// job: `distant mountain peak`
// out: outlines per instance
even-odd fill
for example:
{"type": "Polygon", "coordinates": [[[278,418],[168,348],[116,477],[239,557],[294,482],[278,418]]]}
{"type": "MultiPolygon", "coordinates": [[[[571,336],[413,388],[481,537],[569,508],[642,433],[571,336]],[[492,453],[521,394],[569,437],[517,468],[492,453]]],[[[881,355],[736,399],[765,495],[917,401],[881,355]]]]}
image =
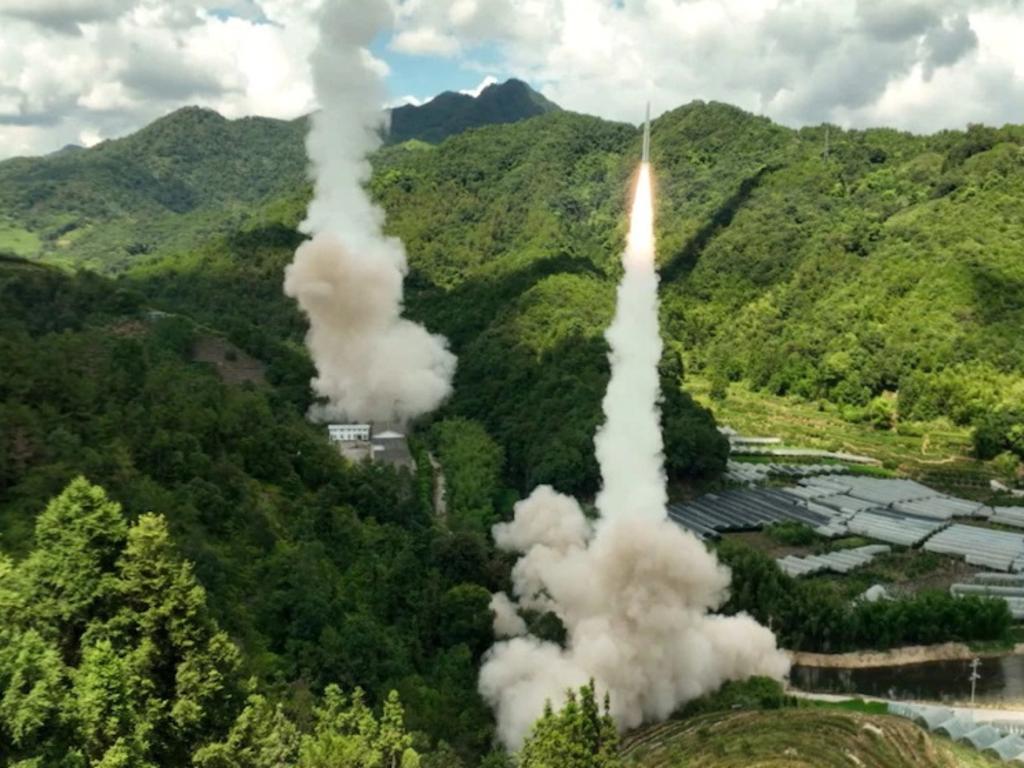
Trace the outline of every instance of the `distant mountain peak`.
{"type": "Polygon", "coordinates": [[[476,97],[469,94],[450,91],[443,92],[422,105],[405,105],[391,110],[391,121],[388,143],[399,143],[413,139],[436,143],[465,130],[493,124],[510,123],[562,109],[521,80],[513,78],[501,83],[488,84],[476,97]]]}

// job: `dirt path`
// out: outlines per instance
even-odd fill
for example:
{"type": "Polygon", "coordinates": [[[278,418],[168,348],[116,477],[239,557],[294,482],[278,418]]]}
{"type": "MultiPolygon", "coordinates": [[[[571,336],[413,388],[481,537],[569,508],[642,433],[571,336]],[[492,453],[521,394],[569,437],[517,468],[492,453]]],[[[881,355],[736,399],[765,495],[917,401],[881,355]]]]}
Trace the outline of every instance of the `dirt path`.
{"type": "Polygon", "coordinates": [[[828,654],[788,651],[791,661],[795,665],[829,668],[870,668],[937,661],[956,660],[969,660],[976,657],[994,657],[1006,655],[1024,654],[1024,644],[1018,644],[1010,651],[975,651],[965,644],[952,642],[939,645],[923,646],[912,646],[882,651],[865,651],[837,654],[828,654]]]}
{"type": "Polygon", "coordinates": [[[442,525],[447,525],[447,510],[446,487],[446,481],[442,465],[437,460],[432,453],[428,453],[428,458],[434,473],[435,480],[434,484],[433,505],[435,514],[442,525]]]}

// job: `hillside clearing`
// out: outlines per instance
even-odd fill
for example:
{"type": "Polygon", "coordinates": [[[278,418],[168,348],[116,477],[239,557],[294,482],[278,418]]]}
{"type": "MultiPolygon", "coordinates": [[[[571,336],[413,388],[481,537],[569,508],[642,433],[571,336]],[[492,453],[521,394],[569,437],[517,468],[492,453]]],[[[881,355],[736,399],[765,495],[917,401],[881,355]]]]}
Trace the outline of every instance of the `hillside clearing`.
{"type": "Polygon", "coordinates": [[[862,454],[882,461],[885,466],[916,478],[944,479],[958,487],[966,480],[971,485],[985,485],[985,480],[992,474],[989,466],[972,458],[970,429],[943,422],[901,424],[894,430],[878,429],[869,424],[845,422],[835,407],[751,390],[742,383],[731,383],[725,400],[712,400],[709,395],[710,387],[708,380],[696,375],[687,374],[686,387],[700,403],[712,409],[719,423],[728,425],[745,435],[780,437],[786,445],[862,454]]]}

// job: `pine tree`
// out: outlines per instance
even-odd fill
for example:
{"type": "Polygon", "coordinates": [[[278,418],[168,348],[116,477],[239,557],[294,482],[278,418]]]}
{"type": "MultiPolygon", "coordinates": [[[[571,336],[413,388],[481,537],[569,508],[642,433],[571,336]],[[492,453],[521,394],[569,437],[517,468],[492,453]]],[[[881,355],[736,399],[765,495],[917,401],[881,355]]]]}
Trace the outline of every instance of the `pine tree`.
{"type": "MultiPolygon", "coordinates": [[[[179,559],[162,516],[144,513],[130,529],[125,549],[118,561],[118,577],[112,588],[119,608],[109,621],[93,626],[83,639],[87,654],[101,654],[108,643],[125,669],[120,673],[132,681],[133,716],[124,722],[120,735],[135,743],[147,743],[149,752],[163,764],[182,763],[202,739],[226,729],[228,713],[234,711],[233,699],[237,692],[235,676],[239,662],[238,651],[207,613],[205,591],[196,581],[190,564],[179,559]]],[[[118,719],[110,697],[95,700],[96,712],[82,713],[79,721],[118,719]]],[[[83,678],[81,685],[88,685],[88,678],[83,678]]]]}
{"type": "Polygon", "coordinates": [[[519,755],[519,768],[620,768],[621,762],[618,756],[618,734],[610,714],[610,700],[606,694],[603,714],[596,701],[594,683],[592,681],[580,689],[579,694],[571,690],[567,692],[566,701],[561,711],[556,714],[548,701],[541,717],[534,726],[519,755]]]}
{"type": "Polygon", "coordinates": [[[300,743],[300,734],[298,729],[287,716],[280,705],[272,705],[264,696],[252,695],[224,741],[207,745],[196,752],[192,763],[199,768],[293,768],[298,760],[300,743]]]}
{"type": "Polygon", "coordinates": [[[127,524],[119,504],[110,500],[102,488],[92,485],[82,476],[72,481],[60,495],[51,501],[37,520],[35,528],[35,548],[20,569],[25,611],[20,613],[18,624],[31,624],[41,633],[56,640],[60,645],[67,663],[75,663],[75,650],[86,624],[99,608],[98,604],[109,592],[108,588],[113,578],[116,562],[127,535],[127,524]]]}
{"type": "Polygon", "coordinates": [[[103,490],[78,477],[49,504],[36,523],[36,548],[17,566],[0,556],[0,765],[19,764],[66,768],[149,768],[187,765],[196,746],[227,731],[235,711],[237,650],[207,613],[205,592],[194,578],[190,565],[179,558],[162,517],[144,514],[129,530],[118,505],[110,501],[103,490]]]}
{"type": "Polygon", "coordinates": [[[364,701],[363,692],[357,688],[350,701],[337,686],[331,685],[325,691],[322,706],[316,710],[316,725],[313,733],[303,737],[298,768],[419,768],[419,755],[411,747],[411,738],[405,729],[403,712],[397,692],[392,691],[385,703],[379,722],[364,701]]]}

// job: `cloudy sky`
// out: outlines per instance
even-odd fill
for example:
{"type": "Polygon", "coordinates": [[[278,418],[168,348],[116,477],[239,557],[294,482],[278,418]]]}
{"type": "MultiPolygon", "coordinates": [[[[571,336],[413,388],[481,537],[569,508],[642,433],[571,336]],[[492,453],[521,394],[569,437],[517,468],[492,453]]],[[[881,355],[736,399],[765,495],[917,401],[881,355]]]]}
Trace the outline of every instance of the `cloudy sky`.
{"type": "MultiPolygon", "coordinates": [[[[649,97],[657,113],[694,99],[727,101],[790,125],[829,122],[853,126],[888,125],[923,132],[975,122],[1024,122],[1024,0],[394,0],[395,26],[382,32],[373,48],[393,101],[425,99],[443,90],[471,90],[495,78],[522,77],[564,107],[636,123],[649,97]]],[[[291,118],[315,109],[305,58],[316,40],[315,10],[321,0],[0,0],[0,157],[50,152],[68,143],[89,144],[135,130],[155,118],[187,103],[210,106],[230,117],[254,114],[291,118]]]]}

